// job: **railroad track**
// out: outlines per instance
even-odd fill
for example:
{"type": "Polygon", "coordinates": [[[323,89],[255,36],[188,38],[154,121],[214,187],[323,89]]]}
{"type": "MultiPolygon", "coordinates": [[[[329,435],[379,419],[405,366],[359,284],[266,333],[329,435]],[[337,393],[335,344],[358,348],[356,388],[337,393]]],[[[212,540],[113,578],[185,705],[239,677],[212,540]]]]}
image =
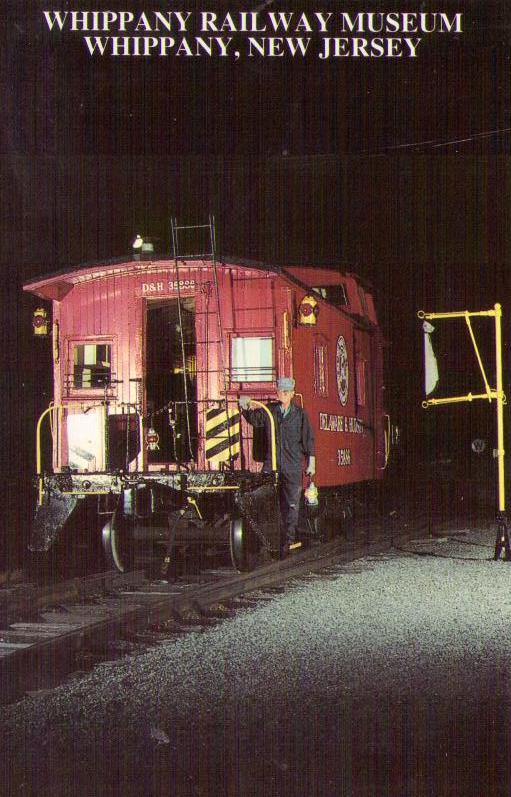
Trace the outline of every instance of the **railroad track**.
{"type": "Polygon", "coordinates": [[[350,543],[342,539],[296,552],[284,560],[265,565],[250,573],[235,573],[229,568],[207,570],[194,577],[185,577],[173,583],[164,584],[147,580],[142,570],[123,575],[109,572],[45,587],[24,586],[0,592],[0,703],[13,702],[26,694],[54,687],[70,675],[86,671],[100,661],[143,651],[173,635],[208,627],[234,614],[238,608],[269,599],[291,581],[322,571],[327,574],[330,569],[370,554],[383,552],[410,539],[409,531],[392,534],[381,531],[361,543],[350,543]]]}

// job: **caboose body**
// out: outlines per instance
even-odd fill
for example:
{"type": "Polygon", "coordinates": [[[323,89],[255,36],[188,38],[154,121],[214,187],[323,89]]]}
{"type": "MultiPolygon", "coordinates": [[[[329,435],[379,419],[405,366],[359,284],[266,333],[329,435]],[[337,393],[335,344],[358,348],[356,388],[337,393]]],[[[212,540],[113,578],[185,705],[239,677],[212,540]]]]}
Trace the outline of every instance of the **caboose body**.
{"type": "Polygon", "coordinates": [[[340,523],[342,498],[348,485],[381,480],[388,456],[388,418],[384,408],[383,343],[372,297],[355,275],[317,268],[280,268],[228,259],[124,259],[86,266],[25,284],[25,289],[53,303],[51,325],[54,374],[54,400],[46,412],[52,431],[52,463],[44,462],[38,425],[38,503],[30,545],[32,550],[48,551],[58,539],[70,534],[84,503],[97,507],[97,524],[112,563],[121,570],[131,567],[135,550],[151,539],[169,559],[172,546],[193,542],[230,545],[234,563],[240,569],[251,566],[253,552],[264,547],[273,555],[279,550],[278,511],[275,497],[278,474],[261,473],[264,443],[239,413],[238,398],[244,395],[264,403],[275,397],[276,378],[284,375],[296,378],[296,400],[307,410],[315,433],[320,510],[310,527],[318,536],[340,523]]]}

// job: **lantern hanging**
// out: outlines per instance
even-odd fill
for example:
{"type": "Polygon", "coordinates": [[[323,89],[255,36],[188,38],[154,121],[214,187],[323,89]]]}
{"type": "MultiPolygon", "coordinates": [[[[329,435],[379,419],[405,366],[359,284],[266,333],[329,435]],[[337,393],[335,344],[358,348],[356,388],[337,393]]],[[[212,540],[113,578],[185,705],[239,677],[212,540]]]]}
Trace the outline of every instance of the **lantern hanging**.
{"type": "Polygon", "coordinates": [[[153,427],[150,427],[146,434],[146,445],[148,451],[154,451],[159,450],[159,435],[153,427]]]}
{"type": "Polygon", "coordinates": [[[33,332],[35,336],[47,336],[48,334],[49,319],[48,312],[43,308],[40,307],[35,310],[33,314],[32,321],[33,332]]]}

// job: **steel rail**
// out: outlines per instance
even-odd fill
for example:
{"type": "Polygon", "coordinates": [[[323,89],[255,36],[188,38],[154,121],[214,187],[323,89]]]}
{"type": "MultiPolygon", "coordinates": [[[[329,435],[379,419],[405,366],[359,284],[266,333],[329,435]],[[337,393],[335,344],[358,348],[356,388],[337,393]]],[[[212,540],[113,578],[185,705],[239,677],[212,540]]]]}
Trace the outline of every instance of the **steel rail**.
{"type": "Polygon", "coordinates": [[[201,617],[211,606],[247,593],[284,584],[294,578],[322,570],[338,563],[349,562],[367,555],[384,552],[397,543],[401,544],[410,538],[409,532],[392,535],[382,532],[370,542],[354,544],[340,539],[300,551],[281,561],[271,563],[248,573],[235,574],[226,579],[190,586],[171,584],[157,594],[147,590],[151,583],[141,581],[141,573],[127,574],[127,578],[111,578],[112,574],[103,574],[88,586],[75,580],[39,596],[31,606],[30,622],[11,622],[10,626],[0,631],[0,681],[2,685],[0,703],[13,702],[29,691],[57,686],[70,672],[77,670],[76,657],[85,649],[101,650],[118,637],[171,621],[186,623],[187,616],[201,617]],[[94,594],[100,588],[108,592],[97,605],[87,604],[77,608],[76,602],[94,594]],[[41,613],[45,606],[48,610],[52,605],[58,609],[41,613]],[[41,618],[39,623],[34,623],[34,615],[41,618]],[[119,592],[119,585],[127,588],[119,592]],[[136,591],[137,584],[144,589],[136,591]]]}

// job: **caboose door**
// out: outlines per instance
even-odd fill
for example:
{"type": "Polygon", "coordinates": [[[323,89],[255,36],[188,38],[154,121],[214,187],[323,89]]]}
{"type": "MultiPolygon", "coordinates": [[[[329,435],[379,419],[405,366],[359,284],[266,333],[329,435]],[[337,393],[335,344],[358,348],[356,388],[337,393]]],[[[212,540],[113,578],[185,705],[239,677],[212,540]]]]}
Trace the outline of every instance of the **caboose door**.
{"type": "Polygon", "coordinates": [[[147,300],[146,331],[145,397],[145,426],[147,442],[147,460],[149,464],[197,461],[197,390],[195,312],[195,298],[189,296],[179,299],[147,300]]]}

